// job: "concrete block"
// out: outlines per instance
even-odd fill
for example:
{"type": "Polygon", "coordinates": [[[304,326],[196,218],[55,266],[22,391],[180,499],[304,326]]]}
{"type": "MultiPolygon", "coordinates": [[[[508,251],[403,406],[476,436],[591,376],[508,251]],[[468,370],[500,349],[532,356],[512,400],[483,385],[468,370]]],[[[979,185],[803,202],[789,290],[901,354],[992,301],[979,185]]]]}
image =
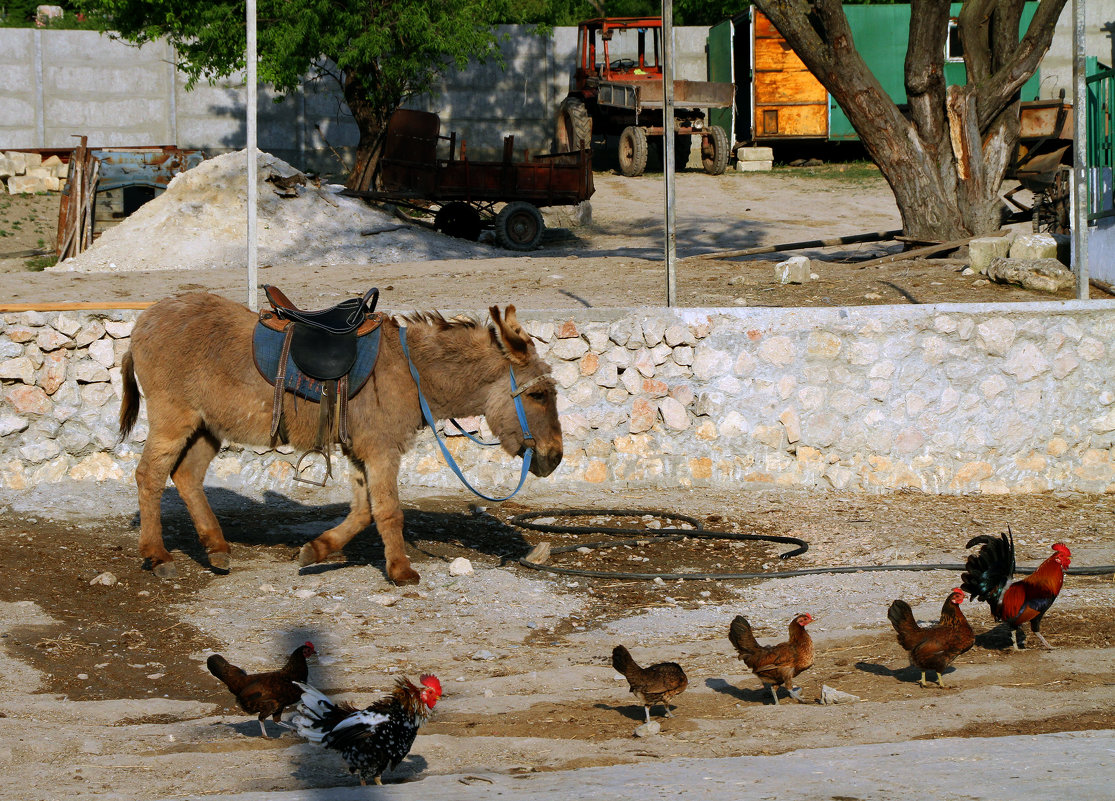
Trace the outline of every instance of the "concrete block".
{"type": "Polygon", "coordinates": [[[57,182],[56,178],[46,178],[23,175],[10,177],[7,182],[9,194],[31,194],[50,191],[47,185],[47,181],[50,180],[57,182]]]}
{"type": "Polygon", "coordinates": [[[801,284],[809,281],[811,271],[810,260],[803,256],[795,256],[787,260],[779,263],[775,267],[775,277],[781,284],[801,284]]]}
{"type": "Polygon", "coordinates": [[[773,162],[773,149],[770,147],[739,147],[736,152],[738,161],[756,161],[773,162]]]}
{"type": "Polygon", "coordinates": [[[41,166],[42,162],[42,156],[40,153],[32,152],[23,153],[25,165],[25,170],[29,170],[41,166]]]}
{"type": "Polygon", "coordinates": [[[12,160],[6,154],[0,153],[0,180],[8,178],[16,174],[15,166],[12,160]]]}
{"type": "Polygon", "coordinates": [[[1009,254],[1010,259],[1041,259],[1057,257],[1057,242],[1051,234],[1037,233],[1039,234],[1023,234],[1016,237],[1010,247],[1009,254]]]}
{"type": "Polygon", "coordinates": [[[22,152],[14,151],[6,151],[3,155],[11,162],[13,170],[13,175],[22,175],[26,173],[27,167],[27,154],[22,152]]]}
{"type": "Polygon", "coordinates": [[[773,161],[751,161],[737,160],[735,167],[736,171],[743,172],[772,171],[773,167],[773,161]]]}
{"type": "Polygon", "coordinates": [[[968,245],[969,253],[969,265],[973,271],[983,274],[987,273],[988,264],[995,258],[1006,258],[1011,246],[1011,238],[1007,236],[999,237],[983,237],[971,240],[968,245]]]}

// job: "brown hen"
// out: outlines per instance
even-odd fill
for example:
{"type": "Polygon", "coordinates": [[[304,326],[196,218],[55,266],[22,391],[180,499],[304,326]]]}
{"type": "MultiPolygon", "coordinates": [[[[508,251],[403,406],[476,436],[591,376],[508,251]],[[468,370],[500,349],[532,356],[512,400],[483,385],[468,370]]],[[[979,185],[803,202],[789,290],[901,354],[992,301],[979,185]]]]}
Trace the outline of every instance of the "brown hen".
{"type": "Polygon", "coordinates": [[[612,663],[615,670],[626,677],[631,691],[645,707],[646,723],[650,723],[650,709],[652,705],[663,704],[666,717],[672,717],[668,701],[683,692],[688,687],[688,680],[681,666],[673,662],[656,663],[644,668],[638,665],[624,646],[618,644],[613,650],[612,663]]]}
{"type": "Polygon", "coordinates": [[[915,618],[910,605],[901,599],[893,601],[888,611],[888,617],[898,636],[898,642],[909,654],[911,664],[921,670],[920,686],[927,687],[926,672],[931,670],[937,674],[936,685],[945,688],[941,678],[942,671],[960,654],[971,648],[974,643],[973,632],[960,607],[965,594],[961,588],[954,588],[943,605],[939,622],[933,626],[920,627],[915,618]]]}
{"type": "Polygon", "coordinates": [[[813,665],[814,654],[812,641],[805,629],[806,625],[814,620],[810,614],[804,613],[794,617],[789,626],[789,641],[767,646],[761,645],[756,641],[748,621],[743,615],[737,615],[730,624],[729,639],[738,651],[738,655],[763,683],[764,687],[770,691],[775,705],[778,705],[777,686],[782,685],[795,701],[803,702],[800,689],[793,686],[793,678],[813,665]]]}

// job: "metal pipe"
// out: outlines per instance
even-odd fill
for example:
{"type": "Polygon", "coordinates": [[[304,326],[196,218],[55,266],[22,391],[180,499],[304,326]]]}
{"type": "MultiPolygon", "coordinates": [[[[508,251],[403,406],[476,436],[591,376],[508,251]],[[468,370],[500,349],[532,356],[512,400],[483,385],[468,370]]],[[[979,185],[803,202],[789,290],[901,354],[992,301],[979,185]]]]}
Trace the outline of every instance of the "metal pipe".
{"type": "Polygon", "coordinates": [[[247,52],[246,56],[247,108],[247,142],[246,147],[247,169],[247,218],[248,306],[253,312],[258,310],[257,274],[258,262],[258,251],[256,238],[257,216],[257,58],[256,0],[247,0],[247,52]]]}
{"type": "Polygon", "coordinates": [[[1073,74],[1074,86],[1073,109],[1074,138],[1073,181],[1072,259],[1076,279],[1077,299],[1089,299],[1088,230],[1087,152],[1087,99],[1086,76],[1085,5],[1083,0],[1072,0],[1073,26],[1073,74]]]}
{"type": "Polygon", "coordinates": [[[671,307],[676,305],[676,227],[674,185],[674,80],[673,57],[674,49],[672,15],[672,0],[662,0],[663,77],[663,163],[665,206],[665,227],[666,305],[671,307]]]}

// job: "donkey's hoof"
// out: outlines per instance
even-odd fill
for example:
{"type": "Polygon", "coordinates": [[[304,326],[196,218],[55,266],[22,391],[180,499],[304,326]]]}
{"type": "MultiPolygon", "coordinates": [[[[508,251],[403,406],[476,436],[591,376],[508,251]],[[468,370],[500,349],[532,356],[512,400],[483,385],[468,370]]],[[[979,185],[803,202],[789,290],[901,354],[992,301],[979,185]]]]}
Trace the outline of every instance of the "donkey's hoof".
{"type": "Polygon", "coordinates": [[[209,561],[211,569],[215,571],[226,573],[230,572],[231,568],[231,558],[229,552],[215,552],[209,554],[209,561]]]}
{"type": "Polygon", "coordinates": [[[402,569],[388,571],[389,577],[392,582],[398,586],[413,585],[420,583],[420,575],[409,566],[402,569]]]}
{"type": "Polygon", "coordinates": [[[174,562],[164,562],[154,566],[153,571],[156,576],[162,579],[172,579],[177,577],[177,570],[174,562]]]}
{"type": "Polygon", "coordinates": [[[312,543],[306,543],[300,550],[298,558],[298,563],[300,567],[306,567],[317,563],[319,560],[313,547],[312,543]]]}

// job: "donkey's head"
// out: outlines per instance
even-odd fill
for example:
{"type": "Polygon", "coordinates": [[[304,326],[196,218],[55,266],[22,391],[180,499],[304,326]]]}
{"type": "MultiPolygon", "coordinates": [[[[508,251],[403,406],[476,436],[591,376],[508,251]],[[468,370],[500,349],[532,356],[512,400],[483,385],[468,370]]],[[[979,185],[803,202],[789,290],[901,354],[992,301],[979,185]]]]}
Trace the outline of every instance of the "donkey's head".
{"type": "Polygon", "coordinates": [[[517,391],[533,442],[528,442],[521,428],[509,379],[494,382],[490,385],[485,403],[485,417],[491,430],[499,439],[504,450],[510,454],[522,456],[528,446],[535,449],[530,471],[539,476],[547,476],[560,464],[563,454],[562,434],[556,404],[556,387],[550,375],[550,366],[539,358],[532,340],[517,321],[515,307],[509,304],[502,315],[497,305],[489,308],[493,324],[489,331],[493,342],[508,361],[516,383],[517,391]]]}

